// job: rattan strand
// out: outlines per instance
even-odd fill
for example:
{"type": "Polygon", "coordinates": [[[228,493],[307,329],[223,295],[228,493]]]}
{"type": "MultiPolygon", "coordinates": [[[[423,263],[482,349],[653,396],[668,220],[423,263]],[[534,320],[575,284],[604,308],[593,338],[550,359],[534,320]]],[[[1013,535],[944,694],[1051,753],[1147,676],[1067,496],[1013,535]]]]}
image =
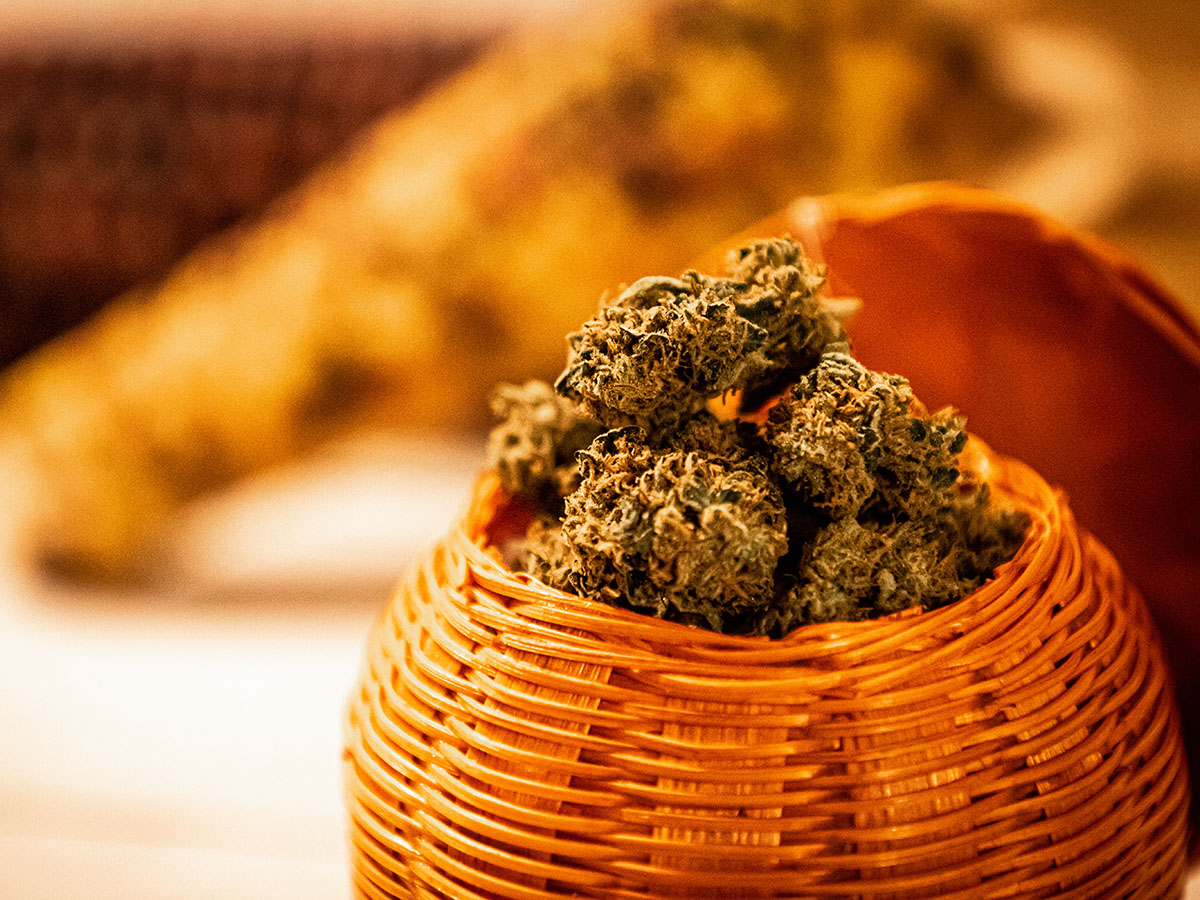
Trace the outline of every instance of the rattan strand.
{"type": "Polygon", "coordinates": [[[347,728],[346,783],[351,825],[354,888],[359,898],[537,899],[568,896],[648,900],[661,897],[892,898],[1167,898],[1179,896],[1184,867],[1188,786],[1177,717],[1158,641],[1144,606],[1104,549],[1077,528],[1061,498],[1027,467],[977,451],[995,493],[1030,510],[1035,522],[1019,555],[969,598],[941,610],[858,623],[808,626],[779,641],[720,635],[670,624],[561,594],[506,570],[485,547],[499,495],[494,482],[484,479],[463,525],[434,548],[404,581],[373,633],[347,728]]]}

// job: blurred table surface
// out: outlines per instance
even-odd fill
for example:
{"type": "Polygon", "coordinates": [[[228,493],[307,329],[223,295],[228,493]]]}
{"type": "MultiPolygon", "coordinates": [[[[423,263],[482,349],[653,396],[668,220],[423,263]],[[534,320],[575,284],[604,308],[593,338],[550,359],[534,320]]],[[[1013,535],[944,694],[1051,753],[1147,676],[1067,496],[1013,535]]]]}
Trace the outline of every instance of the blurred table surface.
{"type": "Polygon", "coordinates": [[[121,590],[55,584],[26,577],[12,564],[0,566],[0,895],[15,900],[87,897],[96,900],[328,899],[348,895],[340,768],[342,719],[368,629],[408,560],[449,526],[463,505],[479,460],[479,440],[410,439],[360,440],[245,484],[190,510],[170,538],[171,573],[153,585],[121,590]]]}

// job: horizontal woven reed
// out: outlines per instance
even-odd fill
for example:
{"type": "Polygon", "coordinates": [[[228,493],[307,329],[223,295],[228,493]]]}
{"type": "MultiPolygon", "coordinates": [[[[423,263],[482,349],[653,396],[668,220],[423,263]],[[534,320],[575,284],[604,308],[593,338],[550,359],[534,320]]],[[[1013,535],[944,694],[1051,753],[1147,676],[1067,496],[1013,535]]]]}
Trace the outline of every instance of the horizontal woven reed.
{"type": "Polygon", "coordinates": [[[1156,636],[1143,604],[1106,551],[1076,526],[1061,497],[1026,466],[977,451],[995,494],[1029,510],[1034,524],[1017,557],[972,595],[949,607],[870,621],[806,626],[779,640],[718,635],[570,597],[507,570],[485,545],[505,513],[495,480],[483,478],[467,518],[411,571],[376,626],[350,711],[345,755],[354,887],[359,898],[607,898],[718,897],[789,898],[1167,898],[1179,896],[1184,872],[1188,783],[1174,702],[1156,636]]]}

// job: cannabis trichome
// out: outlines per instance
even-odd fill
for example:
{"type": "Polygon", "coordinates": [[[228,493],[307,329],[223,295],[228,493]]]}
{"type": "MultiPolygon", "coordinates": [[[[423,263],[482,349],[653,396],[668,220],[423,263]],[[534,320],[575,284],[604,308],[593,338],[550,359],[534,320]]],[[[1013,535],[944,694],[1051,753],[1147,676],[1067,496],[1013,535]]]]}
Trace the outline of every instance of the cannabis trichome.
{"type": "Polygon", "coordinates": [[[933,608],[953,602],[980,585],[1018,549],[1029,521],[1024,514],[992,503],[987,486],[957,464],[966,439],[964,419],[949,409],[928,413],[902,377],[871,371],[853,358],[836,306],[823,298],[824,273],[789,239],[753,241],[731,253],[724,278],[697,273],[642,279],[601,304],[598,314],[570,337],[567,365],[553,387],[542,382],[498,387],[491,402],[499,421],[489,443],[489,457],[504,489],[531,512],[531,525],[509,553],[509,563],[553,587],[652,615],[722,631],[780,636],[805,623],[871,618],[914,606],[933,608]]]}

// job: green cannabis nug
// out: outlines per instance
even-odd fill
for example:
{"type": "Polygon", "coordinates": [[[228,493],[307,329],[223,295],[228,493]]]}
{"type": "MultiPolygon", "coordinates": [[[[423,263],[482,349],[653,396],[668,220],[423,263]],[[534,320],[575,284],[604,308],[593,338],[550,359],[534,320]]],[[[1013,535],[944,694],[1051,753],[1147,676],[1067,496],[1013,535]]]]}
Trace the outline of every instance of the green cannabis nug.
{"type": "Polygon", "coordinates": [[[678,278],[645,277],[603,303],[597,315],[569,337],[568,363],[553,388],[542,382],[499,386],[491,404],[500,421],[489,442],[489,459],[507,493],[528,506],[533,521],[508,562],[555,588],[659,617],[727,632],[781,636],[806,623],[868,619],[911,607],[937,608],[966,596],[1016,553],[1029,523],[1026,514],[994,504],[973,472],[960,472],[957,460],[967,438],[964,419],[948,409],[927,414],[903,377],[873,372],[853,358],[836,305],[823,298],[824,270],[808,261],[795,241],[773,238],[748,244],[731,252],[725,278],[688,271],[678,278]],[[736,398],[739,415],[723,418],[713,412],[717,398],[736,398]]]}

